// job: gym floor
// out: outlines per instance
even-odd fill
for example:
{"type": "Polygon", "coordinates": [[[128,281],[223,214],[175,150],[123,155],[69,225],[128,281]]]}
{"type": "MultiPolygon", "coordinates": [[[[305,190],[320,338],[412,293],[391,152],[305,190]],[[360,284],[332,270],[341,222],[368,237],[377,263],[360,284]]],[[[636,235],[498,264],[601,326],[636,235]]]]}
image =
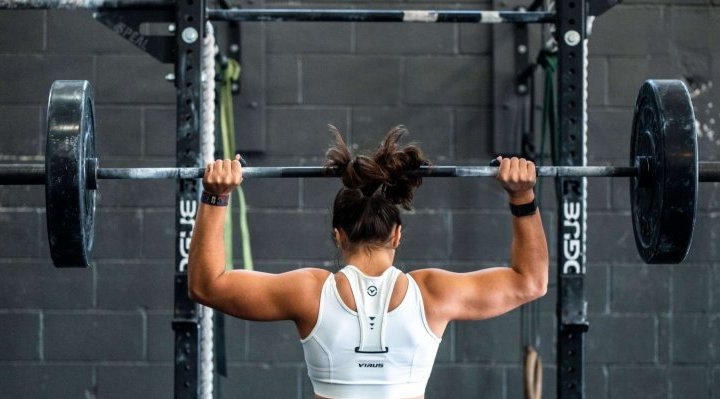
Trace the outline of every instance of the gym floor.
{"type": "MultiPolygon", "coordinates": [[[[102,181],[96,219],[95,268],[55,270],[48,253],[43,187],[0,186],[0,398],[172,398],[173,390],[174,333],[172,329],[175,232],[175,183],[171,181],[102,181]]],[[[362,148],[369,148],[395,124],[404,124],[436,164],[488,164],[501,134],[517,135],[519,127],[506,121],[508,132],[495,132],[493,85],[493,49],[509,43],[484,24],[294,23],[244,24],[242,94],[235,98],[238,147],[253,166],[319,164],[330,140],[326,124],[337,126],[362,148]]],[[[589,399],[720,398],[720,301],[719,186],[713,183],[700,186],[695,234],[688,258],[679,265],[646,265],[638,258],[633,237],[627,179],[597,178],[588,181],[587,257],[586,290],[590,328],[586,336],[586,392],[589,399]]],[[[0,11],[0,159],[6,163],[43,162],[47,91],[56,79],[87,79],[95,86],[98,152],[104,166],[175,166],[175,88],[165,79],[173,67],[158,62],[94,20],[88,11],[12,11],[0,11]]],[[[633,0],[617,6],[595,20],[589,44],[588,164],[628,164],[633,106],[639,85],[647,78],[683,79],[691,89],[697,122],[700,161],[720,161],[720,0],[669,1],[633,0]]],[[[454,322],[445,333],[427,392],[427,398],[522,398],[522,348],[529,340],[536,344],[545,367],[543,398],[555,398],[557,205],[552,180],[546,180],[539,191],[552,261],[549,293],[534,306],[483,322],[454,322]]],[[[493,179],[427,179],[416,195],[415,210],[404,215],[404,242],[397,257],[402,268],[443,267],[460,272],[508,263],[510,219],[504,194],[493,179]]],[[[278,272],[305,266],[337,267],[329,229],[329,207],[339,182],[326,179],[247,180],[244,184],[255,269],[278,272]]],[[[254,323],[226,318],[228,377],[221,379],[220,398],[312,398],[312,391],[295,331],[290,322],[254,323]]],[[[509,8],[509,3],[396,1],[382,3],[396,8],[509,8]]],[[[320,0],[300,6],[343,7],[345,3],[320,0]]],[[[286,4],[271,0],[244,4],[276,6],[286,4]]],[[[243,251],[236,236],[235,255],[241,261],[243,251]]],[[[542,78],[538,72],[537,93],[541,100],[542,78]]]]}

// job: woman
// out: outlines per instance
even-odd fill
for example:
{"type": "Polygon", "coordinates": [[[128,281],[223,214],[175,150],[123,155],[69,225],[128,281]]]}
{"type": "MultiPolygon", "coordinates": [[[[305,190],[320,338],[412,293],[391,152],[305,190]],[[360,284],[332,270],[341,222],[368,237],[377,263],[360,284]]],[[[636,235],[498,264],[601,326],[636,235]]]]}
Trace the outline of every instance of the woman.
{"type": "Polygon", "coordinates": [[[447,324],[452,320],[478,320],[497,316],[545,294],[548,276],[548,251],[540,216],[534,202],[535,167],[532,162],[515,158],[501,158],[497,179],[508,194],[513,216],[512,226],[511,267],[488,268],[468,273],[456,273],[439,269],[421,269],[404,274],[393,266],[395,253],[402,239],[402,226],[398,205],[410,210],[414,192],[422,180],[404,173],[428,164],[418,146],[399,146],[398,141],[405,131],[399,127],[389,132],[373,156],[353,156],[336,130],[337,143],[328,150],[326,166],[341,170],[343,186],[335,197],[332,217],[333,237],[346,266],[338,274],[317,268],[304,268],[279,274],[240,270],[225,271],[223,225],[226,213],[222,205],[227,196],[242,180],[242,170],[238,160],[217,161],[208,165],[203,181],[205,191],[194,229],[189,262],[189,290],[193,300],[240,318],[259,321],[292,320],[296,324],[316,398],[357,398],[390,399],[423,398],[439,343],[447,324]]]}

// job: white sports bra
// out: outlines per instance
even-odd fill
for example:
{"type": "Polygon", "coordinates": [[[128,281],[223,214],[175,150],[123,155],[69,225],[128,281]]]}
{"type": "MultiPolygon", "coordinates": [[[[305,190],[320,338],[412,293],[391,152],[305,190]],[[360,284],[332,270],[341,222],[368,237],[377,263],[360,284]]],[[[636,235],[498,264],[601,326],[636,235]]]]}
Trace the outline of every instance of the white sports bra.
{"type": "Polygon", "coordinates": [[[379,277],[366,276],[354,266],[348,265],[340,271],[348,278],[355,301],[357,312],[347,307],[340,297],[333,273],[328,277],[322,288],[317,322],[310,334],[301,341],[309,374],[315,394],[328,398],[339,399],[394,399],[423,396],[441,340],[429,329],[425,315],[422,297],[417,284],[409,274],[407,294],[398,307],[388,313],[388,307],[395,283],[401,272],[392,266],[379,277]]]}

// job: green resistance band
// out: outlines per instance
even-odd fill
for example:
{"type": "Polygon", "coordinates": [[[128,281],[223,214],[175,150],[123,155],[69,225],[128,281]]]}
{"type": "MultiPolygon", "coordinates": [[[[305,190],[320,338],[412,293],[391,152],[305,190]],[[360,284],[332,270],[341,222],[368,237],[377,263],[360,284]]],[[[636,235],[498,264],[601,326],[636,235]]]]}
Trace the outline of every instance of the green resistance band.
{"type": "MultiPolygon", "coordinates": [[[[241,70],[240,64],[236,60],[228,59],[228,63],[226,67],[222,69],[221,76],[220,125],[224,159],[234,159],[236,147],[234,134],[235,130],[234,123],[232,89],[232,82],[239,78],[241,70]]],[[[239,202],[239,223],[243,256],[243,261],[244,269],[249,270],[254,269],[250,243],[250,238],[247,217],[247,205],[242,187],[237,186],[237,194],[239,202]]],[[[233,230],[232,207],[228,206],[229,217],[226,218],[225,225],[226,269],[233,269],[233,230]]]]}

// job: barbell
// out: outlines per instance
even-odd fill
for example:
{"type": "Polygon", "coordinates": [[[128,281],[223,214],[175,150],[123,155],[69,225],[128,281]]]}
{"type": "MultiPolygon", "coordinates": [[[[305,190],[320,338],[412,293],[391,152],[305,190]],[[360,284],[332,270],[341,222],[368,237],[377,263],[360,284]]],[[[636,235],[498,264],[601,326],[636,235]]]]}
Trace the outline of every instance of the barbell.
{"type": "MultiPolygon", "coordinates": [[[[686,86],[678,80],[648,80],[642,85],[636,101],[631,134],[630,166],[538,166],[537,175],[543,177],[630,177],[632,221],[636,244],[641,258],[648,263],[680,263],[688,253],[695,221],[698,181],[711,182],[720,181],[720,162],[698,162],[694,111],[686,86]]],[[[92,262],[97,179],[201,179],[205,168],[101,168],[95,153],[94,97],[91,85],[86,81],[55,81],[50,90],[47,113],[47,138],[45,164],[25,165],[0,165],[0,185],[32,184],[45,185],[47,225],[51,257],[56,267],[89,267],[92,262]]],[[[244,178],[321,177],[338,177],[338,171],[318,166],[244,167],[244,178]]],[[[497,175],[497,166],[425,166],[407,173],[428,177],[488,177],[497,175]]]]}

